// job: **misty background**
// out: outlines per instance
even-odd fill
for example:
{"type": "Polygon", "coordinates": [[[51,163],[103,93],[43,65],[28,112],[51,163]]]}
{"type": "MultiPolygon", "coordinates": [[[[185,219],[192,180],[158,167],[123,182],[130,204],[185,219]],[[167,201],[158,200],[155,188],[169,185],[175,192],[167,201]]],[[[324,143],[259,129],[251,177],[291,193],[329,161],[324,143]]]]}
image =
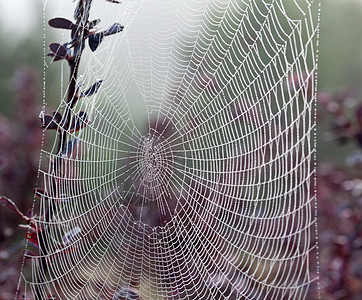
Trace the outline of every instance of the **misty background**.
{"type": "MultiPolygon", "coordinates": [[[[322,0],[320,36],[318,80],[317,156],[318,162],[318,200],[321,270],[321,281],[322,299],[358,299],[362,294],[362,250],[361,217],[362,195],[362,40],[362,0],[322,0]]],[[[43,104],[42,91],[43,55],[44,51],[43,42],[44,26],[49,18],[56,16],[61,4],[57,1],[21,0],[0,0],[0,191],[0,196],[5,194],[12,198],[24,212],[31,208],[33,199],[32,190],[36,182],[40,148],[42,139],[38,116],[43,104]],[[43,17],[43,5],[47,5],[47,12],[51,15],[43,17]]],[[[21,264],[22,253],[25,243],[24,232],[18,229],[19,220],[16,215],[0,206],[0,299],[4,299],[15,292],[21,264]]],[[[60,67],[52,65],[47,76],[47,85],[53,88],[53,95],[60,94],[60,67]]],[[[46,103],[51,107],[56,107],[60,99],[46,99],[46,103]]],[[[46,28],[47,39],[58,40],[51,34],[59,34],[46,28]]]]}

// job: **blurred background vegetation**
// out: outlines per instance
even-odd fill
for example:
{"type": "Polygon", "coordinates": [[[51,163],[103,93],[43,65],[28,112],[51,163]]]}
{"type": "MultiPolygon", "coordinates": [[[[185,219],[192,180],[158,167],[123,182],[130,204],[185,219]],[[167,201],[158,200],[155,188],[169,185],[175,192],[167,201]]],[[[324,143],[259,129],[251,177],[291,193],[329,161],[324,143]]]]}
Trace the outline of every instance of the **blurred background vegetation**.
{"type": "MultiPolygon", "coordinates": [[[[322,299],[362,299],[362,260],[361,256],[362,244],[361,221],[362,193],[362,33],[362,0],[322,0],[322,9],[320,35],[318,83],[319,94],[317,131],[319,236],[321,287],[322,299]]],[[[0,5],[0,146],[0,193],[9,196],[24,211],[31,209],[33,198],[32,190],[35,185],[42,139],[38,116],[43,104],[42,97],[43,63],[43,21],[41,1],[9,1],[1,0],[0,5]]],[[[0,206],[0,299],[13,298],[20,270],[22,253],[25,242],[24,233],[17,228],[19,221],[16,215],[0,206]]],[[[60,68],[54,67],[47,79],[47,84],[54,87],[53,95],[59,95],[60,68]]],[[[57,107],[58,100],[45,98],[49,107],[57,107]]]]}

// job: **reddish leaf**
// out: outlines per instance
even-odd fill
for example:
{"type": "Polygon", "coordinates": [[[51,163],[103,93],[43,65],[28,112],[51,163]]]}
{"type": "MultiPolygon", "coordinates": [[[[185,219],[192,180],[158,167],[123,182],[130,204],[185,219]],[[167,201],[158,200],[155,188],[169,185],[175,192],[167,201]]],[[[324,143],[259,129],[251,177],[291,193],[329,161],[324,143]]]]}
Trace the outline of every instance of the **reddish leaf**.
{"type": "Polygon", "coordinates": [[[51,27],[57,28],[68,29],[72,29],[77,28],[77,24],[76,26],[74,23],[67,19],[63,18],[54,18],[50,20],[48,22],[51,27]]]}
{"type": "Polygon", "coordinates": [[[95,83],[89,88],[84,92],[81,93],[80,97],[84,97],[93,95],[93,94],[97,93],[97,92],[103,81],[104,80],[100,80],[95,83]]]}

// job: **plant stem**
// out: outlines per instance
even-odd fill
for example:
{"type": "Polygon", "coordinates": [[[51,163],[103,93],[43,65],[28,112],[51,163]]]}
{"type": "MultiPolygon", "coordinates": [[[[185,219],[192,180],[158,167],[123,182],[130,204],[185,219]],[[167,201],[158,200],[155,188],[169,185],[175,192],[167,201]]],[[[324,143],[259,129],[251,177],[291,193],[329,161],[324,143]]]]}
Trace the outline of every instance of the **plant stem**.
{"type": "Polygon", "coordinates": [[[60,127],[63,128],[59,132],[59,136],[57,150],[57,154],[59,158],[66,147],[67,131],[70,125],[71,117],[70,111],[76,103],[78,99],[75,94],[76,90],[76,80],[79,67],[80,58],[83,51],[81,51],[77,60],[73,59],[69,62],[70,72],[69,85],[67,99],[67,104],[64,112],[63,119],[60,127]]]}
{"type": "MultiPolygon", "coordinates": [[[[77,76],[79,68],[81,56],[83,52],[85,39],[87,32],[86,26],[88,22],[90,8],[92,0],[79,0],[75,15],[76,15],[76,24],[78,28],[75,34],[76,40],[74,44],[73,56],[67,61],[70,68],[69,86],[67,96],[67,104],[64,111],[62,120],[59,127],[61,128],[58,132],[58,142],[56,155],[56,159],[51,162],[51,167],[54,177],[62,161],[62,154],[66,148],[67,136],[67,132],[70,126],[71,120],[71,110],[75,105],[78,99],[76,94],[77,76]]],[[[44,226],[38,235],[39,241],[39,254],[41,257],[37,272],[38,280],[35,290],[36,299],[41,299],[45,296],[41,287],[43,282],[46,280],[47,266],[46,256],[50,245],[47,241],[47,232],[48,226],[44,226]]],[[[53,217],[54,210],[52,208],[50,203],[44,214],[44,219],[45,223],[49,222],[53,217]]],[[[52,186],[54,198],[58,197],[58,191],[56,179],[53,177],[52,182],[52,186]]]]}

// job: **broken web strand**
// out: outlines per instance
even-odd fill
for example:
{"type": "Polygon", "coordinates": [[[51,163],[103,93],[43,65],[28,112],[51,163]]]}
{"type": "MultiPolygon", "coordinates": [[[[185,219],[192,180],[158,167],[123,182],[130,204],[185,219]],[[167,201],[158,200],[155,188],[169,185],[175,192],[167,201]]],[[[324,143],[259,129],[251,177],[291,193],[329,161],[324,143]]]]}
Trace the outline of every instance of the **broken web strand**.
{"type": "MultiPolygon", "coordinates": [[[[91,13],[102,20],[101,26],[117,21],[127,26],[124,32],[104,41],[98,50],[82,57],[81,82],[85,87],[100,79],[104,81],[96,96],[79,103],[72,112],[88,111],[91,121],[82,131],[69,134],[69,139],[76,139],[78,144],[64,161],[60,174],[52,174],[50,169],[43,168],[44,186],[55,175],[59,181],[58,191],[48,190],[49,200],[42,203],[43,208],[53,204],[57,212],[56,217],[49,224],[49,269],[47,280],[42,283],[45,292],[63,298],[118,298],[125,295],[138,295],[145,299],[212,299],[265,299],[303,299],[316,279],[308,262],[317,242],[311,231],[316,220],[313,193],[313,147],[311,139],[314,128],[313,111],[316,64],[314,48],[319,23],[315,16],[317,2],[303,1],[150,1],[127,1],[111,10],[106,2],[94,1],[91,13]],[[65,249],[56,250],[57,244],[69,231],[77,235],[65,249]]],[[[37,284],[35,276],[26,280],[30,288],[37,284]]],[[[44,155],[55,156],[44,148],[44,155]]]]}

